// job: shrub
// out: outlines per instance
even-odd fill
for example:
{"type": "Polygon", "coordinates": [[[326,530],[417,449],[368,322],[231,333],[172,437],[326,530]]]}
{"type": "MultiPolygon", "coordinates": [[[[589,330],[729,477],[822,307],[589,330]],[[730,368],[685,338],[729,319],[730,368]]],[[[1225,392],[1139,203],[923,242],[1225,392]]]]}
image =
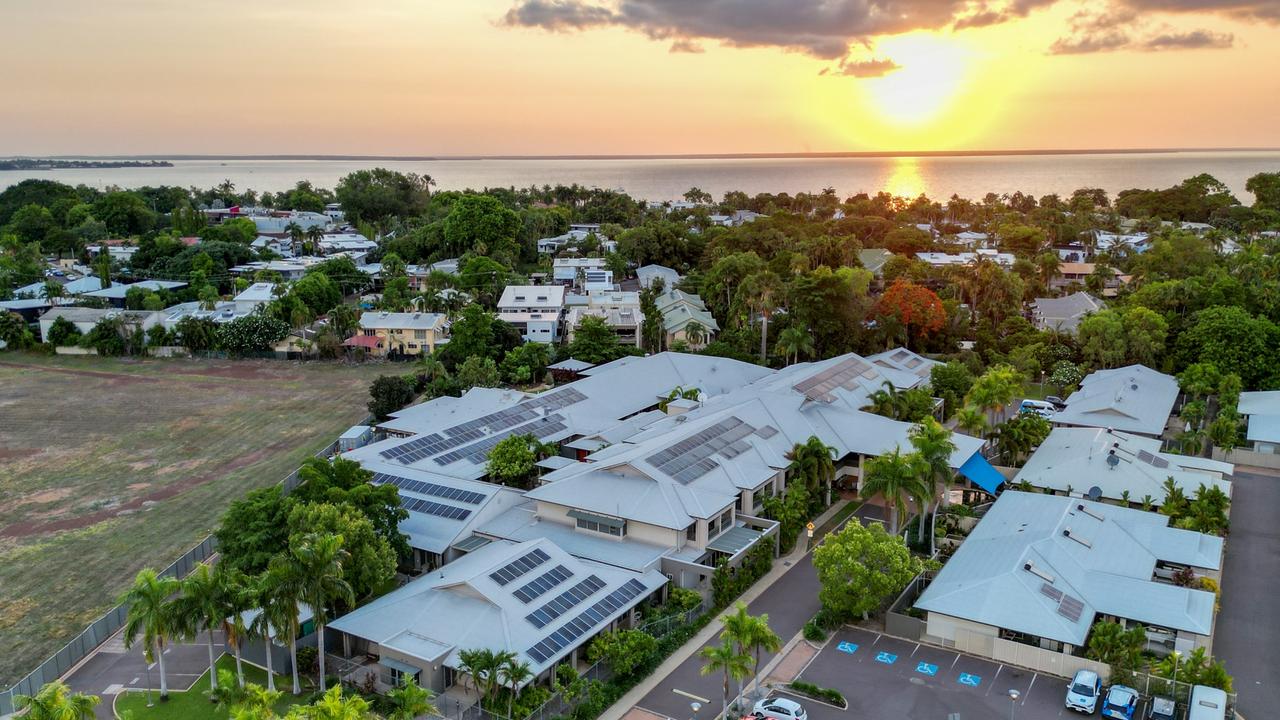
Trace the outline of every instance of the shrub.
{"type": "Polygon", "coordinates": [[[824,642],[827,637],[826,631],[817,623],[815,619],[810,619],[803,627],[803,634],[805,639],[811,642],[824,642]]]}
{"type": "Polygon", "coordinates": [[[397,376],[384,376],[377,377],[371,384],[370,389],[371,400],[368,404],[369,411],[380,421],[385,420],[390,414],[408,405],[414,399],[414,393],[412,385],[407,379],[397,376]]]}
{"type": "Polygon", "coordinates": [[[825,688],[809,683],[801,681],[794,681],[789,686],[790,689],[802,695],[843,708],[847,708],[847,703],[843,695],[839,692],[833,689],[825,688]]]}
{"type": "Polygon", "coordinates": [[[315,672],[318,668],[318,653],[317,648],[309,646],[304,646],[297,649],[297,660],[300,673],[309,674],[315,672]]]}

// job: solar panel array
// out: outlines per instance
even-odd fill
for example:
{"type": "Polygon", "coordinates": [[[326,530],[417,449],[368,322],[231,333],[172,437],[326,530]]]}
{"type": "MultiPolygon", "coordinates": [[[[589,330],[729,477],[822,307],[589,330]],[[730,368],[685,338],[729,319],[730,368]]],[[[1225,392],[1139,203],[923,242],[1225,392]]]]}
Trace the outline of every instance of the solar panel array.
{"type": "Polygon", "coordinates": [[[500,586],[504,586],[549,560],[550,556],[539,548],[535,549],[490,574],[489,577],[500,586]]]}
{"type": "Polygon", "coordinates": [[[558,565],[513,592],[514,596],[526,604],[542,595],[571,577],[574,574],[562,565],[558,565]]]}
{"type": "Polygon", "coordinates": [[[571,610],[592,594],[605,587],[606,583],[597,576],[593,574],[546,603],[537,610],[526,616],[527,620],[536,627],[540,629],[571,610]]]}
{"type": "Polygon", "coordinates": [[[1080,619],[1084,606],[1082,601],[1069,595],[1064,594],[1057,609],[1058,614],[1074,622],[1080,619]]]}
{"type": "Polygon", "coordinates": [[[483,502],[487,496],[484,494],[401,477],[383,473],[375,473],[372,479],[373,484],[391,484],[404,490],[420,494],[444,498],[473,505],[477,505],[483,502]]]}
{"type": "Polygon", "coordinates": [[[765,425],[755,430],[756,434],[762,438],[767,439],[771,438],[778,433],[777,429],[770,425],[765,425]]]}
{"type": "Polygon", "coordinates": [[[1063,596],[1063,592],[1060,590],[1047,583],[1043,583],[1040,587],[1040,592],[1054,601],[1060,601],[1063,596]]]}
{"type": "Polygon", "coordinates": [[[596,603],[526,652],[539,662],[545,662],[608,618],[645,590],[645,586],[637,580],[631,579],[624,585],[596,603]]]}
{"type": "Polygon", "coordinates": [[[702,430],[647,458],[646,462],[682,484],[687,484],[720,466],[710,456],[718,451],[727,457],[735,456],[724,453],[725,449],[751,434],[756,429],[736,417],[730,417],[702,430]]]}
{"type": "Polygon", "coordinates": [[[837,388],[850,389],[855,388],[855,379],[860,376],[873,379],[879,374],[873,367],[857,357],[850,357],[794,385],[793,389],[803,394],[809,399],[815,401],[830,402],[835,399],[831,392],[837,388]]]}
{"type": "Polygon", "coordinates": [[[464,520],[471,514],[471,510],[420,499],[401,496],[400,505],[408,511],[433,515],[455,520],[464,520]]]}
{"type": "MultiPolygon", "coordinates": [[[[527,432],[533,429],[519,427],[545,417],[549,426],[560,422],[560,431],[564,429],[562,416],[551,413],[587,399],[585,395],[572,387],[516,404],[511,407],[462,423],[439,432],[427,434],[380,452],[382,457],[407,465],[433,456],[463,448],[459,454],[449,453],[451,459],[442,462],[442,458],[436,458],[437,465],[447,465],[465,456],[476,464],[484,461],[475,459],[472,449],[462,447],[476,441],[491,442],[482,450],[485,454],[500,440],[512,434],[518,429],[527,432]]],[[[554,432],[540,425],[536,430],[548,434],[554,432]]]]}
{"type": "Polygon", "coordinates": [[[485,436],[479,441],[444,454],[434,458],[434,462],[441,466],[447,466],[464,458],[473,464],[482,464],[487,461],[489,452],[500,442],[510,436],[524,434],[532,434],[541,441],[567,429],[562,416],[558,414],[552,414],[529,423],[485,436]]]}
{"type": "Polygon", "coordinates": [[[1155,455],[1145,450],[1143,450],[1138,453],[1138,459],[1154,467],[1164,469],[1169,467],[1169,462],[1165,459],[1155,455]]]}

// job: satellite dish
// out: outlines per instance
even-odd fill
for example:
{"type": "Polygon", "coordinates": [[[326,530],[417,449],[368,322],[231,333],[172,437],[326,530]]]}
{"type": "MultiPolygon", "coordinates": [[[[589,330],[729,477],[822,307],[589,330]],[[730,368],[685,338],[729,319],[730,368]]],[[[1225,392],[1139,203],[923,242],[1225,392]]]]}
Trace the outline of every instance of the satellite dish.
{"type": "Polygon", "coordinates": [[[1102,496],[1102,492],[1099,486],[1093,486],[1088,490],[1087,495],[1088,499],[1095,502],[1100,500],[1102,496]]]}
{"type": "Polygon", "coordinates": [[[1107,456],[1106,461],[1109,466],[1113,469],[1120,461],[1116,455],[1112,454],[1107,456]]]}

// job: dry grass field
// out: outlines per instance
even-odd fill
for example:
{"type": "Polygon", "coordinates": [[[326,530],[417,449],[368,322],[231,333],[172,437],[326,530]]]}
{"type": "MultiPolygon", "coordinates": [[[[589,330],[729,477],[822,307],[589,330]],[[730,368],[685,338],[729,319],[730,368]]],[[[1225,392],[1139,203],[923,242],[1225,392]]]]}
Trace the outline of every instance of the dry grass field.
{"type": "Polygon", "coordinates": [[[126,360],[10,354],[0,357],[0,648],[0,689],[10,685],[108,609],[141,567],[165,567],[210,532],[227,505],[250,489],[276,483],[364,415],[370,379],[396,370],[380,366],[348,366],[261,361],[126,360]]]}

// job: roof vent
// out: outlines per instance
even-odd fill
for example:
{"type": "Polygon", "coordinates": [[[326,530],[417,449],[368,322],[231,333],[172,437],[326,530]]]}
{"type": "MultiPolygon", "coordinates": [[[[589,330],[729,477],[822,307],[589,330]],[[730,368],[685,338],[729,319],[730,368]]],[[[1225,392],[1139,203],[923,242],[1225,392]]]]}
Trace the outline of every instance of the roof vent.
{"type": "Polygon", "coordinates": [[[1099,521],[1104,521],[1104,517],[1096,512],[1091,510],[1081,503],[1082,504],[1077,504],[1077,510],[1099,521]]]}
{"type": "Polygon", "coordinates": [[[1045,581],[1051,584],[1055,581],[1055,577],[1036,567],[1033,562],[1027,561],[1023,566],[1024,570],[1033,574],[1045,581]]]}
{"type": "Polygon", "coordinates": [[[1088,548],[1092,547],[1090,542],[1073,534],[1069,526],[1062,531],[1062,535],[1088,548]]]}

